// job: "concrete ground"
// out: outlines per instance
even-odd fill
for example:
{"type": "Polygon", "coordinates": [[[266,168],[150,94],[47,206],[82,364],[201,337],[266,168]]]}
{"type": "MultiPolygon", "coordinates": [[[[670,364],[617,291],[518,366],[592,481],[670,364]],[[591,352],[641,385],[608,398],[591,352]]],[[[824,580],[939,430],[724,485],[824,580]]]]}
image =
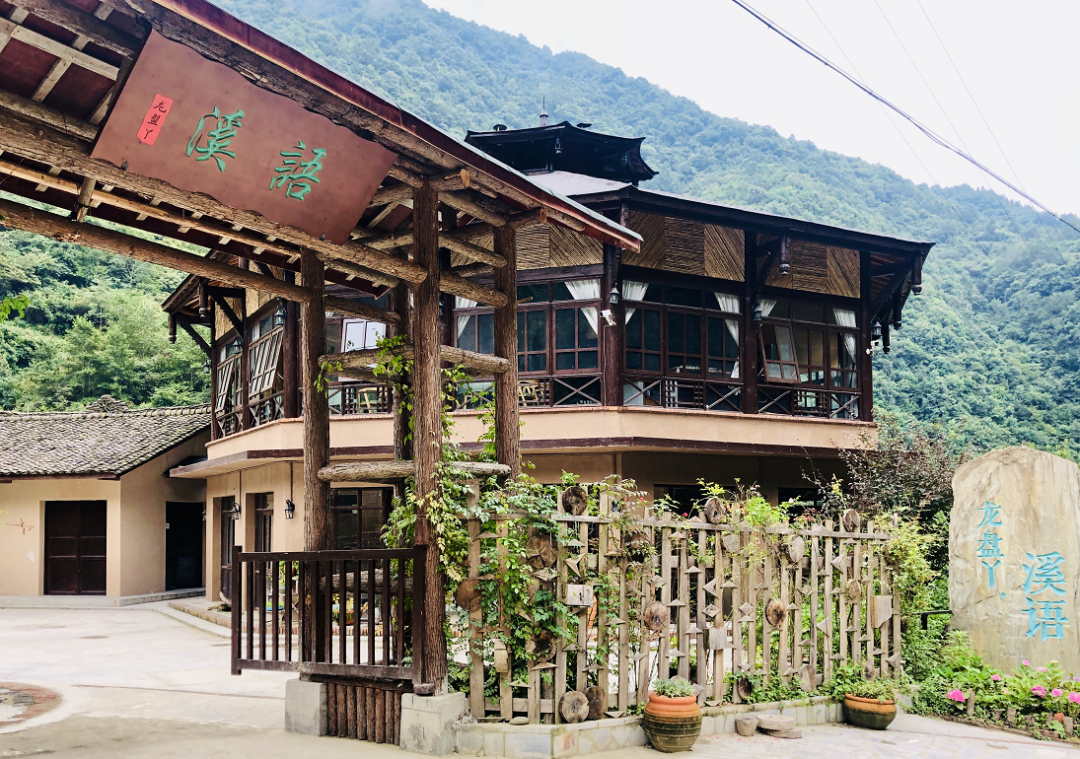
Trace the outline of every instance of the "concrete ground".
{"type": "MultiPolygon", "coordinates": [[[[290,675],[249,671],[238,677],[229,675],[229,631],[168,609],[164,602],[112,609],[0,609],[0,680],[42,686],[60,692],[64,703],[40,717],[0,730],[0,758],[50,754],[58,759],[213,757],[236,759],[274,759],[312,755],[322,758],[418,759],[396,748],[341,739],[291,735],[283,731],[284,682],[290,675]]],[[[720,736],[701,739],[693,752],[701,757],[768,757],[772,759],[837,759],[841,757],[900,757],[916,759],[965,759],[1011,757],[1030,759],[1080,759],[1080,750],[1014,735],[902,714],[887,732],[871,732],[840,725],[805,728],[802,740],[720,736]]],[[[598,755],[605,759],[656,759],[652,749],[638,748],[598,755]]]]}

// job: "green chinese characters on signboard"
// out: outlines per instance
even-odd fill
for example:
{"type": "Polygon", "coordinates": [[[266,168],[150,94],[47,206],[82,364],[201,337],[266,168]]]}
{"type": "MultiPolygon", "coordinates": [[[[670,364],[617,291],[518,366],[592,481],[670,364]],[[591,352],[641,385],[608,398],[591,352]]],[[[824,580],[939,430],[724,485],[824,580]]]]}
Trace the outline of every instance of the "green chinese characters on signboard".
{"type": "Polygon", "coordinates": [[[212,112],[201,117],[187,145],[186,154],[189,158],[195,153],[195,160],[201,162],[207,161],[213,158],[221,172],[225,171],[226,165],[223,157],[236,159],[236,152],[227,149],[231,146],[232,140],[243,125],[241,120],[246,115],[241,108],[231,114],[222,114],[218,106],[214,106],[212,112]],[[212,120],[213,127],[203,134],[208,119],[212,120]]]}
{"type": "Polygon", "coordinates": [[[299,141],[293,150],[280,152],[282,159],[282,165],[274,169],[275,175],[271,180],[269,190],[275,190],[285,186],[287,197],[303,201],[312,189],[312,183],[320,183],[318,176],[323,167],[322,159],[326,158],[327,150],[320,148],[311,148],[313,157],[309,160],[303,160],[307,154],[307,147],[303,141],[299,141]]]}

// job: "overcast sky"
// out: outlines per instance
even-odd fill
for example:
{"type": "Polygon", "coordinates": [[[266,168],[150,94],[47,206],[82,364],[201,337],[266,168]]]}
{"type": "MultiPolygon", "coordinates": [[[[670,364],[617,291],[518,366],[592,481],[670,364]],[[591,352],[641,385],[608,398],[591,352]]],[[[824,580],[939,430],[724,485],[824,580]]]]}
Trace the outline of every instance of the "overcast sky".
{"type": "MultiPolygon", "coordinates": [[[[974,0],[749,0],[750,5],[882,94],[1059,213],[1080,213],[1080,54],[1075,32],[1080,26],[1080,2],[1064,0],[1015,1],[974,0]]],[[[546,0],[541,4],[519,0],[425,0],[429,5],[506,32],[524,35],[534,44],[581,52],[697,102],[708,111],[776,128],[782,134],[813,141],[818,146],[886,165],[918,182],[1003,187],[926,138],[896,116],[887,116],[875,101],[802,52],[729,0],[546,0]]]]}

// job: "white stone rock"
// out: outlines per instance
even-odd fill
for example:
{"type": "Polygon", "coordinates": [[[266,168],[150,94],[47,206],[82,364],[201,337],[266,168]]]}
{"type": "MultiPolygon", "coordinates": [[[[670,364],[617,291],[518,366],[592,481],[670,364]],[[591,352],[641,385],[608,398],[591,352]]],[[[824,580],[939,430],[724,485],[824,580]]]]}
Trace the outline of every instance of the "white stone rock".
{"type": "Polygon", "coordinates": [[[327,735],[327,684],[309,680],[294,679],[286,681],[285,716],[285,731],[311,735],[327,735]]]}
{"type": "Polygon", "coordinates": [[[466,704],[465,693],[456,693],[439,696],[419,696],[409,693],[402,695],[401,730],[400,746],[402,750],[438,756],[446,755],[452,753],[455,747],[455,725],[462,717],[465,712],[466,704]]]}
{"type": "Polygon", "coordinates": [[[1061,457],[1024,447],[1012,447],[988,453],[962,465],[953,476],[954,504],[950,519],[950,551],[949,588],[952,628],[968,631],[970,643],[992,666],[1012,672],[1026,659],[1037,665],[1056,660],[1067,672],[1080,673],[1080,468],[1061,457]]]}

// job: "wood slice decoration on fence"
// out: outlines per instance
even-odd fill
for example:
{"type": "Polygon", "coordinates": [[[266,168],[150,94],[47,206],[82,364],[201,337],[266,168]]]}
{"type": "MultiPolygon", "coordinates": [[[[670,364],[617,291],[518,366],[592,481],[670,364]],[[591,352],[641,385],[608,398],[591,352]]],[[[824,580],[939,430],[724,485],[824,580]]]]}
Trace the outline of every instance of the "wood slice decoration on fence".
{"type": "Polygon", "coordinates": [[[899,597],[894,594],[891,565],[882,559],[884,544],[892,537],[850,511],[837,526],[828,521],[803,528],[724,523],[739,514],[718,500],[707,502],[701,519],[690,521],[676,515],[631,517],[611,507],[610,498],[602,494],[597,515],[587,515],[588,498],[583,486],[564,489],[546,527],[535,513],[506,514],[470,525],[470,535],[494,536],[500,565],[493,568],[478,550],[469,550],[468,579],[455,595],[455,601],[470,612],[471,694],[468,702],[475,718],[526,718],[533,723],[554,723],[622,717],[644,704],[654,679],[680,676],[695,684],[700,704],[739,703],[753,697],[753,685],[782,681],[812,692],[841,665],[853,663],[875,676],[900,677],[902,670],[899,597]],[[530,604],[504,609],[502,575],[525,562],[531,575],[530,604]],[[507,537],[533,529],[522,557],[509,557],[507,537]],[[531,624],[527,647],[518,636],[508,638],[510,618],[531,624]],[[498,697],[481,695],[489,668],[497,671],[498,697]],[[562,601],[551,616],[539,605],[543,592],[562,601]],[[481,572],[490,572],[495,582],[480,582],[481,572]]]}

